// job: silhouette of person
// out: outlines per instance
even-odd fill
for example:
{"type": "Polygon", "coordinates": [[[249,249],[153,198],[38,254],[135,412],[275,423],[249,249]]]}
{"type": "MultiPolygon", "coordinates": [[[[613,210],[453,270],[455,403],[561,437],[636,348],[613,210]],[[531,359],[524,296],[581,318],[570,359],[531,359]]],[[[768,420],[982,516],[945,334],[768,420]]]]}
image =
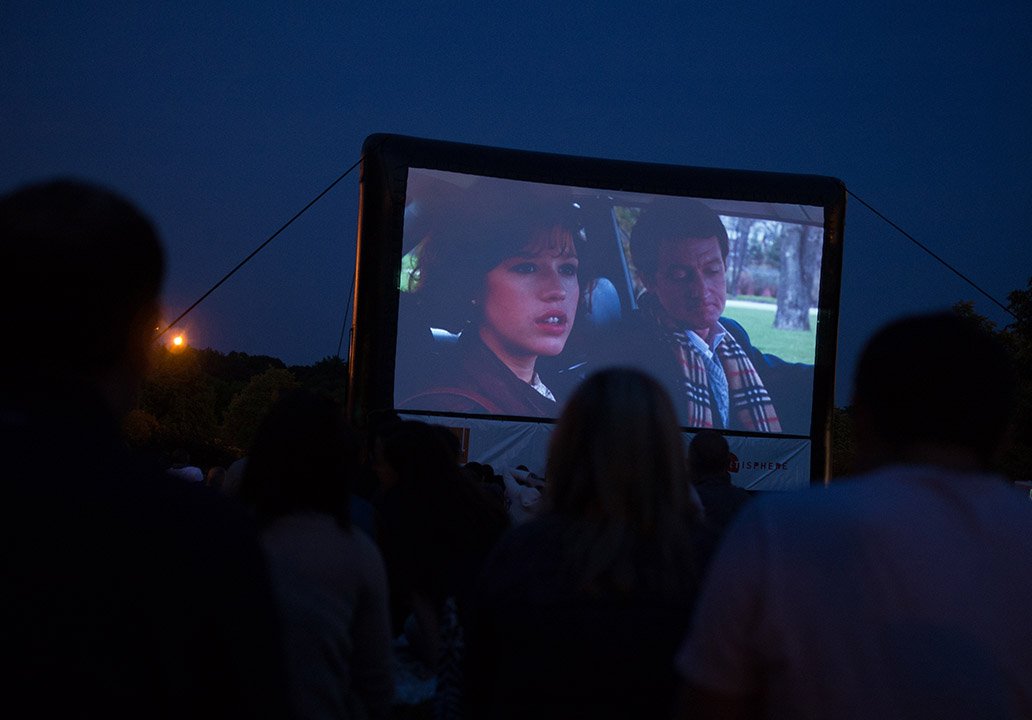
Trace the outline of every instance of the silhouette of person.
{"type": "Polygon", "coordinates": [[[164,267],[163,251],[151,223],[127,201],[105,189],[74,181],[55,181],[19,189],[0,198],[0,327],[4,328],[5,353],[0,354],[0,450],[5,460],[5,495],[0,518],[3,589],[2,701],[7,711],[42,717],[167,718],[281,718],[287,713],[284,666],[269,578],[254,528],[245,515],[199,483],[186,483],[168,476],[163,468],[130,455],[119,435],[119,417],[130,408],[144,374],[155,333],[164,267]]]}
{"type": "Polygon", "coordinates": [[[388,718],[392,697],[391,644],[386,575],[382,558],[373,540],[352,523],[349,505],[359,466],[358,435],[347,425],[341,408],[330,399],[301,389],[281,395],[262,423],[253,444],[240,490],[240,499],[256,511],[283,615],[295,715],[302,718],[341,717],[388,718]]]}
{"type": "Polygon", "coordinates": [[[714,430],[702,430],[694,435],[689,445],[688,458],[689,472],[692,482],[704,508],[706,519],[717,529],[721,531],[726,528],[732,519],[751,497],[748,491],[732,484],[730,472],[731,455],[727,441],[720,433],[714,430]]]}
{"type": "Polygon", "coordinates": [[[691,494],[685,471],[683,441],[669,397],[655,380],[634,369],[608,369],[592,375],[578,387],[565,408],[551,439],[543,512],[503,536],[483,572],[473,604],[466,678],[470,716],[500,718],[591,718],[667,717],[677,684],[672,661],[689,618],[709,544],[696,520],[700,509],[691,494]]]}
{"type": "Polygon", "coordinates": [[[709,572],[678,667],[688,686],[682,716],[696,718],[738,717],[849,718],[873,717],[1004,718],[1032,717],[1032,628],[1027,621],[1032,599],[1032,507],[1002,478],[987,471],[1005,433],[1014,389],[1014,372],[1003,346],[973,323],[950,313],[905,318],[878,331],[863,351],[856,372],[853,403],[858,457],[864,473],[828,487],[753,499],[729,528],[709,572]]]}
{"type": "MultiPolygon", "coordinates": [[[[463,656],[465,621],[469,597],[485,559],[509,522],[503,505],[480,484],[461,471],[457,461],[455,435],[446,428],[417,421],[404,421],[383,427],[375,445],[375,469],[385,489],[380,502],[380,542],[387,568],[391,597],[393,625],[397,634],[403,634],[418,676],[436,675],[437,680],[432,703],[436,713],[447,718],[461,704],[461,665],[463,656]]],[[[399,682],[399,696],[411,694],[408,682],[399,682]]]]}

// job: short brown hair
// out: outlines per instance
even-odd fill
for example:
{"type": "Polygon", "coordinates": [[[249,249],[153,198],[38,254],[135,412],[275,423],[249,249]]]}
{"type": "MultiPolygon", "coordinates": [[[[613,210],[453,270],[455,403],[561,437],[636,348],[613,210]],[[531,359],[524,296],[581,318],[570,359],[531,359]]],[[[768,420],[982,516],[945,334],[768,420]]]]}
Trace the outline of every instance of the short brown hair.
{"type": "Polygon", "coordinates": [[[438,209],[433,216],[429,233],[422,241],[416,265],[415,295],[435,326],[458,332],[468,323],[479,319],[479,314],[471,303],[481,292],[487,273],[506,258],[513,256],[535,239],[559,253],[577,252],[583,237],[575,204],[556,195],[483,179],[457,199],[438,209]]]}
{"type": "Polygon", "coordinates": [[[726,259],[729,251],[729,241],[727,231],[718,214],[701,201],[689,198],[671,198],[659,198],[642,210],[631,231],[631,253],[635,265],[644,278],[652,278],[658,269],[659,248],[662,242],[671,240],[716,238],[720,247],[722,258],[726,259]]]}

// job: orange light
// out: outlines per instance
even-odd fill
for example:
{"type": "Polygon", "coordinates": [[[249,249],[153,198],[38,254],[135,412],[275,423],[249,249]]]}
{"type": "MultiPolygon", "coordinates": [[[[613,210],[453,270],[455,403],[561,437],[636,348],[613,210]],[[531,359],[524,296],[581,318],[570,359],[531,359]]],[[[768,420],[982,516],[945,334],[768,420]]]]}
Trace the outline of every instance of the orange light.
{"type": "Polygon", "coordinates": [[[185,343],[185,338],[181,335],[176,335],[172,340],[172,344],[177,347],[182,347],[185,343]]]}

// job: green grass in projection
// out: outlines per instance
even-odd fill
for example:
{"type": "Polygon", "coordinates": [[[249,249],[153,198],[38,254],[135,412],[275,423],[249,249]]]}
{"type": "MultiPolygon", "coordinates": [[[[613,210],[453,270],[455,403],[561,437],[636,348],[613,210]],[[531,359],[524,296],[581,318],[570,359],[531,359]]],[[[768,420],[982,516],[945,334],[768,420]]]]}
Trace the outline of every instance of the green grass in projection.
{"type": "Polygon", "coordinates": [[[765,353],[775,355],[788,362],[802,362],[812,364],[814,360],[817,312],[814,308],[810,312],[810,331],[780,330],[773,327],[776,305],[772,303],[741,302],[729,299],[724,314],[739,322],[747,331],[753,345],[765,353]]]}

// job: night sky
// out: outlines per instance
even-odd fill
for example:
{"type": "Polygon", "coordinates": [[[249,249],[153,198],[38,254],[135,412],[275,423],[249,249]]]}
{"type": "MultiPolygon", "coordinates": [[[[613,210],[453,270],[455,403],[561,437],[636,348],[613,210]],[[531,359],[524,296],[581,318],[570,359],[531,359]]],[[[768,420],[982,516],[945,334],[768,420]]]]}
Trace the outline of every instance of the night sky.
{"type": "MultiPolygon", "coordinates": [[[[1032,276],[1030,172],[1032,161],[1032,4],[1026,0],[990,2],[592,3],[587,10],[565,2],[494,8],[471,2],[370,3],[72,3],[7,1],[0,5],[0,191],[62,174],[98,181],[129,195],[158,224],[171,259],[165,297],[168,320],[180,313],[358,158],[364,137],[379,132],[601,158],[834,176],[1001,300],[1032,276]]],[[[356,171],[186,318],[184,326],[193,345],[273,355],[293,364],[307,364],[336,353],[352,281],[359,179],[356,171]]],[[[839,343],[838,400],[845,402],[856,353],[866,336],[887,319],[971,299],[989,318],[1004,324],[1008,316],[852,199],[847,205],[839,343]]]]}

